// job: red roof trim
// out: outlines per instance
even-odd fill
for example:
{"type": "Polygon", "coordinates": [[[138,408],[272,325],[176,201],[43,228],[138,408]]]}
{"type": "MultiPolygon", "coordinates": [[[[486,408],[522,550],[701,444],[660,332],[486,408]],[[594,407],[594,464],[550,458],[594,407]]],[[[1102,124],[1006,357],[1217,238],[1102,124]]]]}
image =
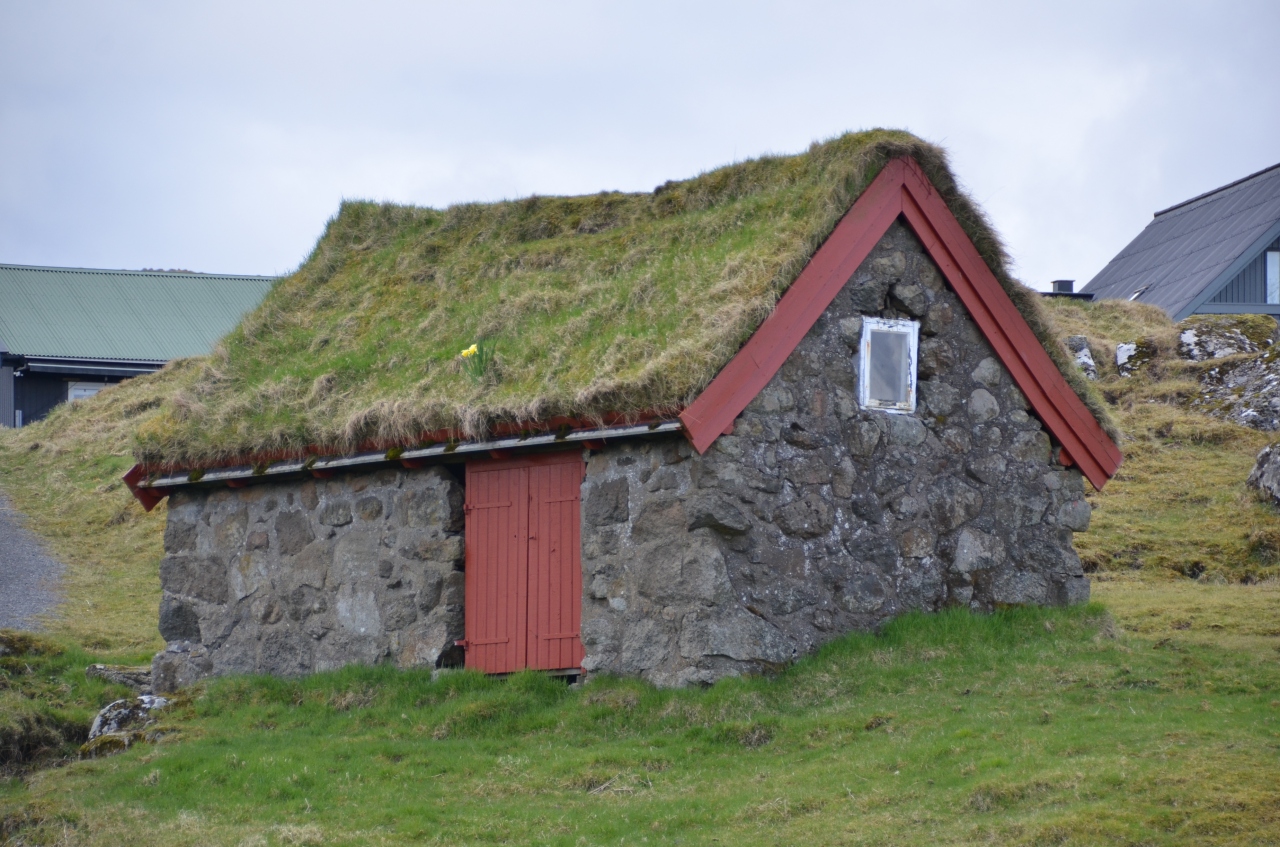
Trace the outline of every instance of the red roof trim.
{"type": "Polygon", "coordinates": [[[901,214],[920,240],[1048,430],[1096,488],[1100,489],[1121,465],[1121,453],[1069,385],[916,161],[903,157],[890,162],[863,193],[746,344],[680,416],[690,440],[699,452],[704,452],[762,390],[890,226],[901,214]]]}

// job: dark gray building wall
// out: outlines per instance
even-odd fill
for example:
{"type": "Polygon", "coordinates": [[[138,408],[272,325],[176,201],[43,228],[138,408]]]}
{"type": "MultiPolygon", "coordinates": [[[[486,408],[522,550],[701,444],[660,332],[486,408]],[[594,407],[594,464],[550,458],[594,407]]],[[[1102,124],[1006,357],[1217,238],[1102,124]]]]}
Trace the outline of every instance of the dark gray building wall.
{"type": "Polygon", "coordinates": [[[643,676],[658,685],[708,683],[727,675],[776,668],[851,630],[871,630],[903,612],[957,605],[984,613],[1002,604],[1063,604],[1087,601],[1090,586],[1072,546],[1072,533],[1087,528],[1090,515],[1080,474],[1054,462],[1049,436],[1028,412],[1025,399],[911,232],[895,224],[760,395],[705,455],[697,456],[685,442],[618,444],[589,459],[583,492],[584,666],[591,670],[643,676]],[[921,319],[920,406],[912,415],[863,410],[858,406],[855,354],[863,315],[921,319]]]}
{"type": "Polygon", "coordinates": [[[1280,239],[1277,239],[1253,260],[1208,302],[1212,304],[1266,304],[1266,274],[1265,269],[1266,253],[1280,250],[1280,239]]]}
{"type": "Polygon", "coordinates": [[[49,414],[55,406],[67,400],[67,380],[60,376],[27,373],[14,379],[14,398],[15,408],[21,410],[24,425],[40,420],[49,414]]]}
{"type": "Polygon", "coordinates": [[[15,425],[15,403],[14,368],[6,365],[0,368],[0,426],[11,427],[15,425]]]}

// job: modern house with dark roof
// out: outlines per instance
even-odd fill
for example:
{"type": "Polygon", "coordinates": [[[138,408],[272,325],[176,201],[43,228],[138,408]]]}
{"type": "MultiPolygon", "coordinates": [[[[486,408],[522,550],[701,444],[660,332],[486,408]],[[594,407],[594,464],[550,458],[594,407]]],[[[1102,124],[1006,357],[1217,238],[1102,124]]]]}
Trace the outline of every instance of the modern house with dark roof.
{"type": "Polygon", "coordinates": [[[59,403],[91,396],[104,387],[129,377],[156,371],[171,359],[204,354],[262,300],[275,282],[275,277],[219,275],[168,271],[127,271],[27,266],[0,264],[0,426],[20,426],[41,419],[59,403]]]}
{"type": "Polygon", "coordinates": [[[1193,314],[1280,314],[1280,163],[1254,174],[1156,213],[1151,223],[1081,290],[1097,299],[1122,299],[1161,306],[1177,322],[1193,314]]]}
{"type": "Polygon", "coordinates": [[[273,289],[261,309],[228,336],[215,362],[139,427],[128,485],[147,508],[168,497],[159,626],[169,647],[152,662],[158,692],[213,673],[301,674],[354,662],[578,673],[637,674],[659,685],[682,685],[777,668],[850,630],[870,630],[907,611],[1084,602],[1090,590],[1071,536],[1089,525],[1084,479],[1101,488],[1123,460],[1090,391],[1042,314],[1040,298],[1008,276],[998,239],[958,187],[941,151],[905,133],[875,131],[842,136],[793,156],[746,161],[644,193],[538,198],[438,210],[369,203],[345,203],[304,265],[273,289]]]}

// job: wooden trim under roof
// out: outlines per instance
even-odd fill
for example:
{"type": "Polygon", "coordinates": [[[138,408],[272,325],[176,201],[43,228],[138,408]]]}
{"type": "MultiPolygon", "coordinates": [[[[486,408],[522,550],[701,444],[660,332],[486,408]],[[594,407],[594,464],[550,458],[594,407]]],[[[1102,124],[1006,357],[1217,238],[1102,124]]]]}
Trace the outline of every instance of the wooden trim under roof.
{"type": "Polygon", "coordinates": [[[892,160],[856,201],[756,332],[680,417],[690,441],[700,453],[705,452],[767,384],[899,215],[918,237],[1060,448],[1059,458],[1064,465],[1076,464],[1098,490],[1115,474],[1124,457],[1073,390],[918,164],[908,157],[892,160]]]}

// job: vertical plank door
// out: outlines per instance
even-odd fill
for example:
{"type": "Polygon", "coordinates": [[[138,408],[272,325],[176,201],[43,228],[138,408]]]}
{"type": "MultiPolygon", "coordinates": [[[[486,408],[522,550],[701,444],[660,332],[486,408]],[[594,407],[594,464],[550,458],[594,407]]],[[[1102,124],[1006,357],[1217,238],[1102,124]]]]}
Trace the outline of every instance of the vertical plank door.
{"type": "Polygon", "coordinates": [[[466,492],[466,597],[465,601],[466,665],[488,673],[504,673],[526,668],[554,670],[577,668],[586,654],[580,640],[582,585],[580,554],[580,493],[584,470],[581,456],[575,450],[518,459],[468,462],[466,492]]]}
{"type": "Polygon", "coordinates": [[[465,598],[464,627],[467,644],[465,664],[488,673],[512,672],[524,668],[527,649],[528,523],[528,472],[524,468],[492,467],[470,463],[467,467],[465,534],[465,598]]]}
{"type": "Polygon", "coordinates": [[[582,595],[582,576],[580,560],[580,504],[583,464],[579,453],[553,454],[530,468],[530,509],[528,647],[528,668],[551,670],[579,667],[585,655],[580,639],[582,595]]]}

